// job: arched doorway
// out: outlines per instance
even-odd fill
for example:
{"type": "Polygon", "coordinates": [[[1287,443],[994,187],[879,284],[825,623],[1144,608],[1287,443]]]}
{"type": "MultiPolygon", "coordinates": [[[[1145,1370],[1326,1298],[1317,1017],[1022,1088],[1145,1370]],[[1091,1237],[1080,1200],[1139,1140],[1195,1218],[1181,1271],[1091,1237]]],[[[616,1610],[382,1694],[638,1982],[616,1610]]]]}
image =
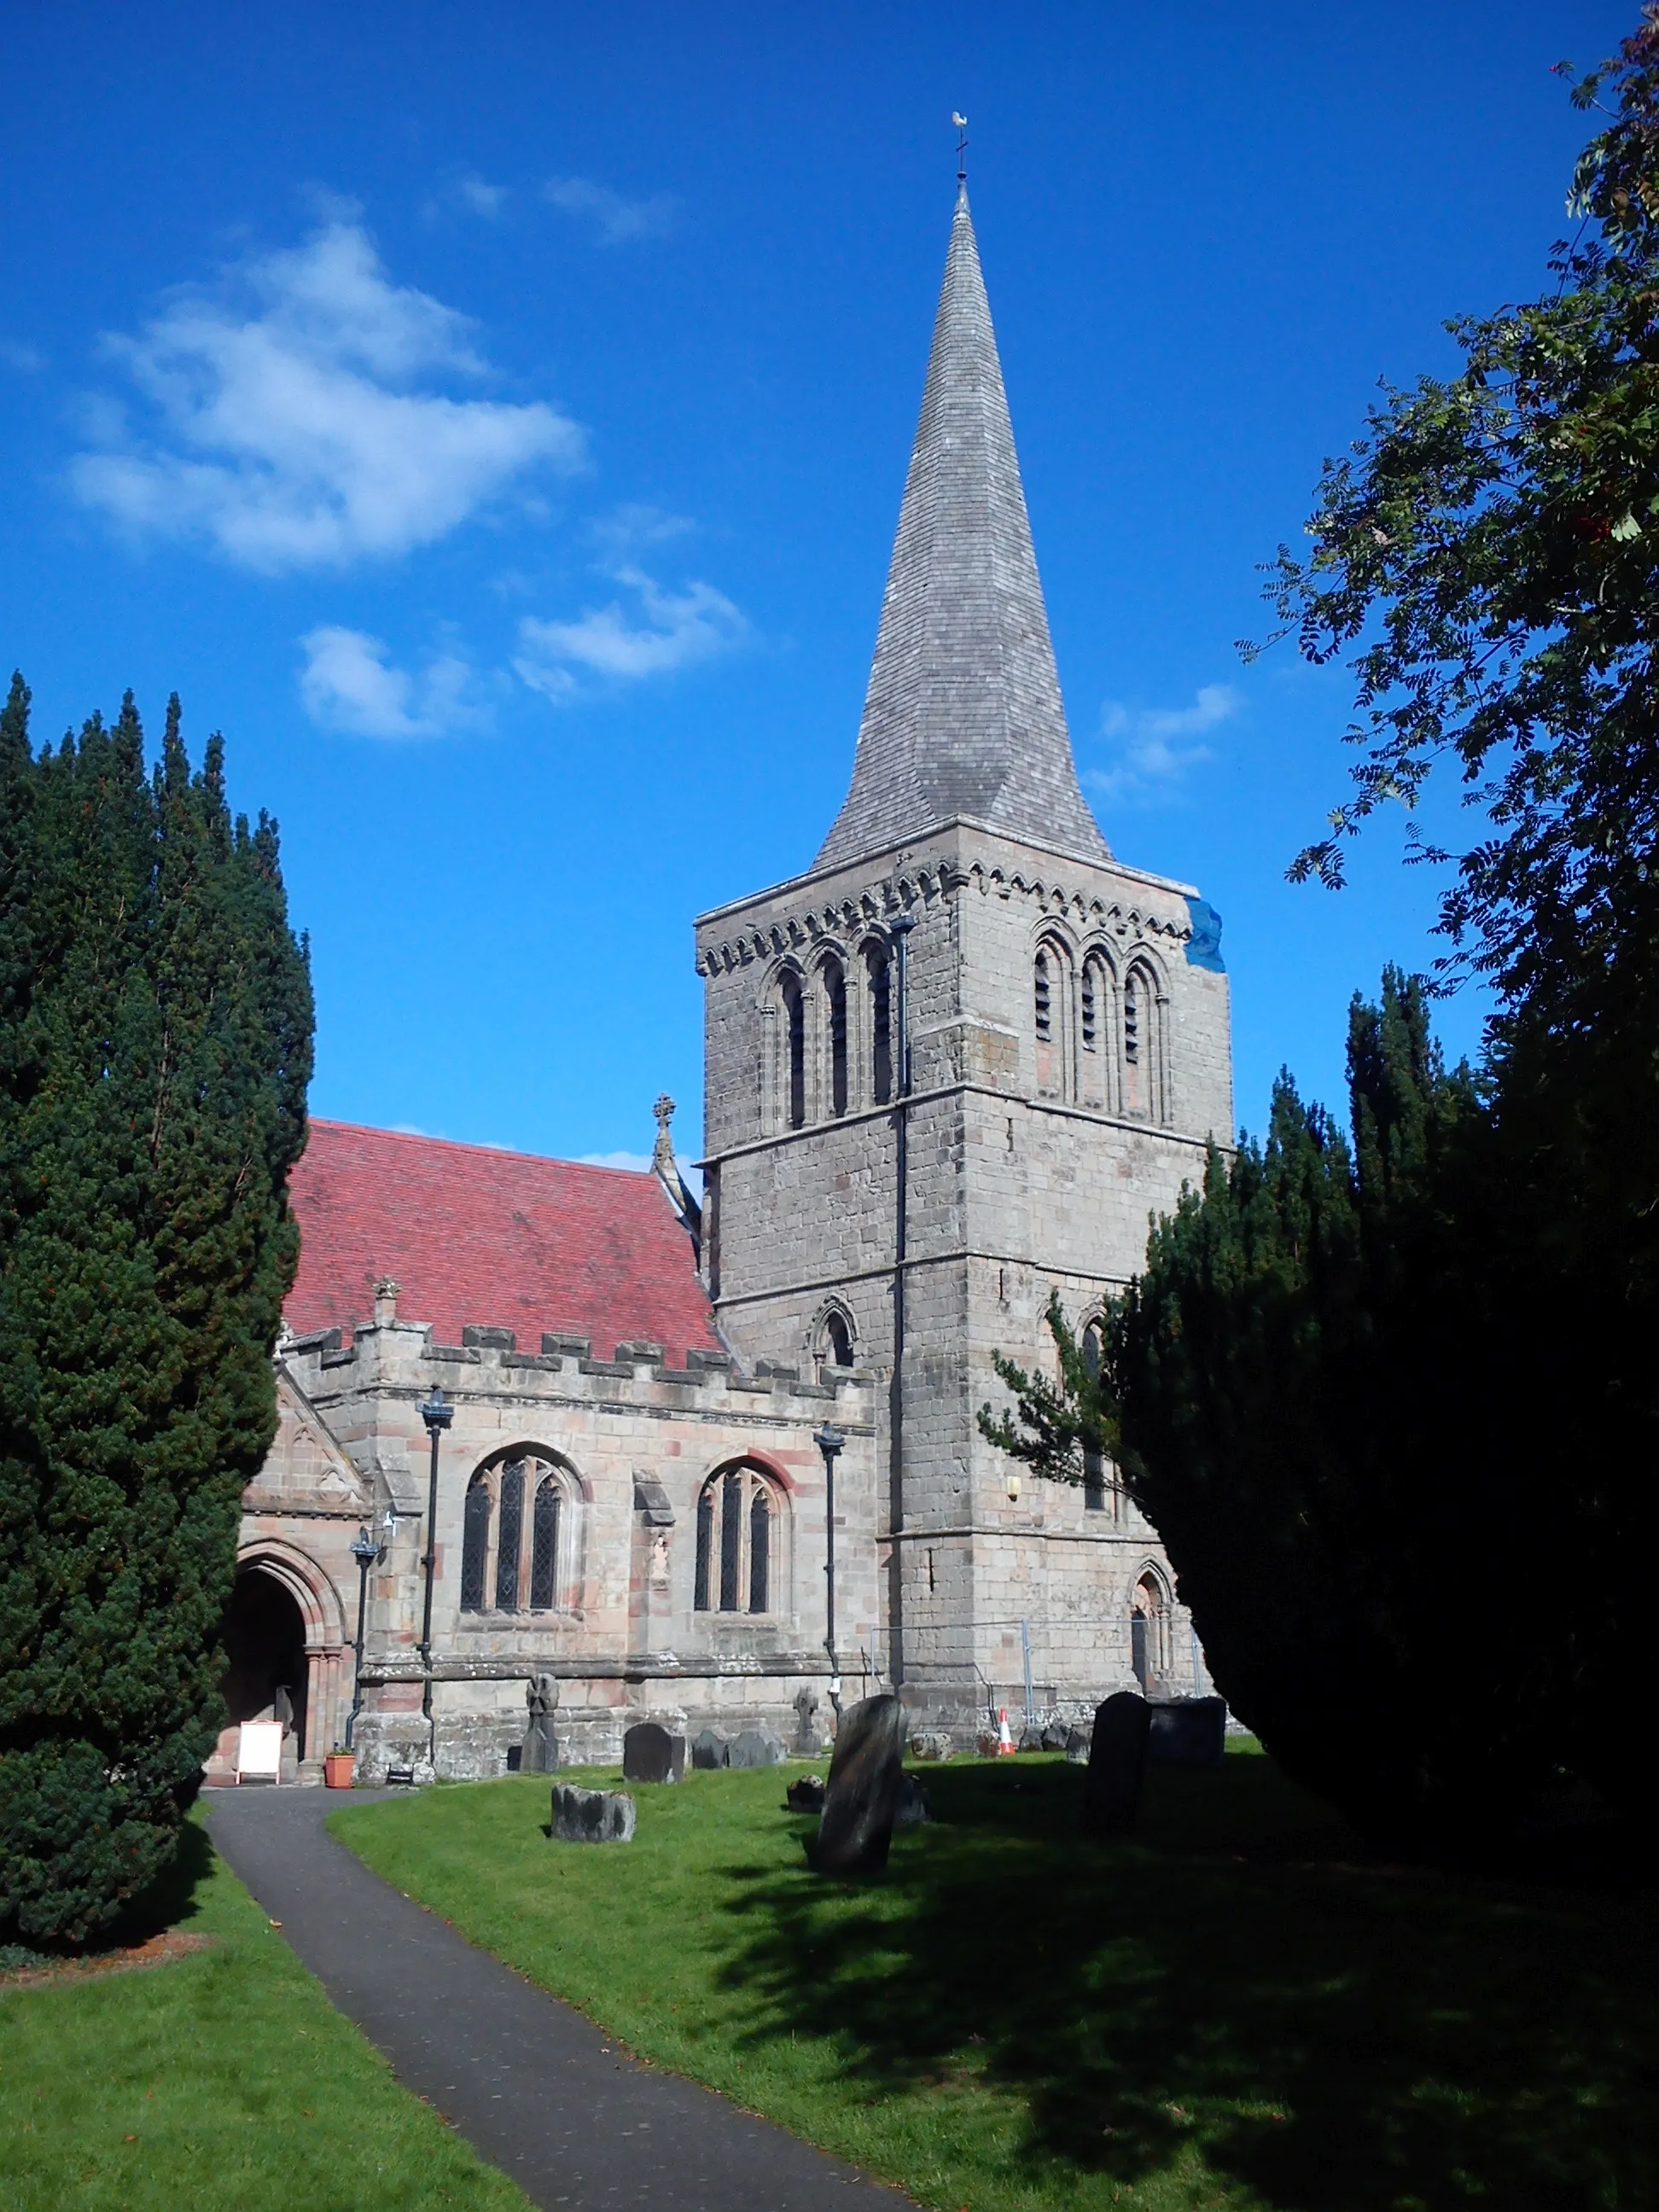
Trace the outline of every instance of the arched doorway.
{"type": "Polygon", "coordinates": [[[222,1686],[231,1726],[255,1719],[291,1718],[296,1760],[307,1758],[310,1748],[307,1741],[308,1672],[306,1625],[295,1599],[277,1578],[253,1565],[239,1572],[221,1629],[228,1661],[222,1686]]]}
{"type": "Polygon", "coordinates": [[[1143,1694],[1151,1697],[1162,1692],[1170,1666],[1169,1606],[1159,1578],[1149,1570],[1142,1573],[1132,1594],[1131,1631],[1131,1665],[1143,1694]]]}

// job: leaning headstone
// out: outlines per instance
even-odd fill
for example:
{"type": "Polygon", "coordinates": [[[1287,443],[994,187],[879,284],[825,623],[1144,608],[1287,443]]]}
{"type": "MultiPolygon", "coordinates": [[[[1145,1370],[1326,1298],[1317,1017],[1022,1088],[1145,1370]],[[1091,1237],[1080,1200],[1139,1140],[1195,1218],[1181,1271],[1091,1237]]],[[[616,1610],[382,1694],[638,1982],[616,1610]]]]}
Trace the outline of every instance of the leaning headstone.
{"type": "Polygon", "coordinates": [[[895,1812],[896,1825],[932,1822],[931,1802],[926,1790],[909,1775],[904,1774],[895,1812]]]}
{"type": "Polygon", "coordinates": [[[1084,1832],[1089,1836],[1105,1837],[1123,1833],[1133,1826],[1139,1812],[1151,1721],[1151,1707],[1139,1694],[1124,1692],[1106,1699],[1097,1708],[1084,1796],[1084,1832]]]}
{"type": "Polygon", "coordinates": [[[1087,1730],[1073,1728],[1067,1732],[1064,1747],[1068,1763],[1085,1765],[1088,1765],[1091,1747],[1091,1734],[1087,1730]]]}
{"type": "Polygon", "coordinates": [[[544,1672],[535,1676],[527,1687],[528,1726],[520,1763],[520,1771],[535,1774],[551,1774],[559,1771],[560,1758],[556,1728],[556,1714],[559,1694],[557,1677],[544,1672]]]}
{"type": "Polygon", "coordinates": [[[701,1770],[718,1770],[726,1768],[729,1763],[729,1748],[726,1737],[718,1730],[706,1727],[692,1741],[690,1749],[692,1767],[701,1770]]]}
{"type": "Polygon", "coordinates": [[[1046,1752],[1066,1752],[1072,1730],[1066,1723],[1055,1719],[1048,1722],[1041,1731],[1041,1748],[1046,1752]]]}
{"type": "Polygon", "coordinates": [[[1224,1763],[1227,1710],[1224,1700],[1218,1697],[1198,1697],[1154,1702],[1152,1705],[1148,1755],[1151,1764],[1214,1768],[1224,1763]]]}
{"type": "Polygon", "coordinates": [[[636,1812],[634,1798],[626,1793],[594,1790],[568,1784],[556,1784],[551,1793],[551,1835],[555,1840],[597,1843],[631,1841],[635,1832],[636,1812]]]}
{"type": "Polygon", "coordinates": [[[623,1767],[624,1780],[644,1784],[677,1783],[684,1775],[686,1747],[684,1739],[654,1723],[646,1722],[632,1725],[623,1735],[623,1767]]]}
{"type": "Polygon", "coordinates": [[[797,1717],[796,1756],[811,1756],[819,1750],[821,1739],[815,1718],[818,1707],[817,1697],[809,1686],[803,1685],[792,1702],[797,1717]]]}
{"type": "Polygon", "coordinates": [[[825,1784],[822,1777],[809,1774],[788,1784],[786,1790],[786,1808],[793,1813],[821,1814],[825,1802],[825,1784]]]}
{"type": "Polygon", "coordinates": [[[729,1747],[729,1765],[733,1768],[752,1769],[769,1766],[782,1763],[787,1754],[783,1742],[771,1729],[763,1726],[740,1731],[732,1740],[729,1747]]]}
{"type": "Polygon", "coordinates": [[[809,1863],[821,1874],[842,1876],[875,1872],[886,1864],[902,1781],[905,1709],[897,1697],[885,1692],[861,1701],[843,1717],[828,1779],[824,1810],[817,1833],[808,1847],[809,1863]]]}

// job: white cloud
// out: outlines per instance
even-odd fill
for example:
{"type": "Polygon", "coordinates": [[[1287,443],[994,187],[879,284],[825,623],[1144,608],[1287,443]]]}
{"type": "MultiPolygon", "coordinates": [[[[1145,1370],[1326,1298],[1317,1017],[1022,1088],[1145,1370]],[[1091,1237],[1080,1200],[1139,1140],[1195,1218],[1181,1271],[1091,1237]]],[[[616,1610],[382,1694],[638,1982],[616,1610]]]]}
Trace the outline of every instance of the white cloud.
{"type": "Polygon", "coordinates": [[[434,654],[416,677],[391,663],[385,642],[363,632],[340,626],[321,626],[301,641],[307,659],[300,678],[301,697],[308,715],[321,727],[355,735],[384,738],[413,738],[438,736],[486,726],[489,709],[476,701],[475,672],[465,658],[451,651],[434,654]]]}
{"type": "Polygon", "coordinates": [[[0,363],[21,374],[31,374],[41,373],[47,366],[46,356],[40,349],[27,343],[9,338],[0,338],[0,363]]]}
{"type": "Polygon", "coordinates": [[[456,195],[464,207],[471,212],[489,220],[496,219],[509,195],[509,187],[489,184],[475,173],[468,173],[457,179],[454,188],[456,195]]]}
{"type": "Polygon", "coordinates": [[[630,605],[619,599],[586,611],[575,622],[550,622],[526,617],[520,622],[515,668],[524,682],[556,701],[569,697],[580,689],[579,674],[613,682],[633,682],[667,673],[731,650],[746,635],[747,623],[734,604],[710,585],[695,580],[678,592],[665,588],[632,563],[614,569],[615,580],[635,596],[630,605]]]}
{"type": "Polygon", "coordinates": [[[652,1165],[651,1156],[620,1150],[612,1152],[580,1156],[579,1164],[636,1172],[647,1172],[652,1165]]]}
{"type": "Polygon", "coordinates": [[[80,498],[135,534],[204,538],[240,565],[270,572],[398,554],[444,536],[532,468],[581,466],[586,444],[580,427],[546,403],[508,404],[427,388],[440,381],[475,380],[488,371],[472,343],[471,320],[416,289],[393,285],[361,222],[337,214],[301,246],[248,262],[216,294],[189,288],[174,294],[136,337],[109,337],[106,350],[128,373],[147,410],[149,434],[135,434],[106,410],[104,449],[78,455],[70,478],[80,498]]]}
{"type": "Polygon", "coordinates": [[[546,199],[563,211],[592,220],[599,244],[614,245],[668,235],[677,227],[680,203],[671,194],[657,194],[645,199],[631,199],[603,185],[584,178],[552,179],[543,187],[546,199]]]}
{"type": "Polygon", "coordinates": [[[1198,741],[1203,734],[1231,719],[1237,713],[1241,700],[1231,685],[1213,684],[1200,687],[1192,705],[1182,708],[1131,710],[1119,702],[1109,702],[1102,710],[1100,733],[1115,743],[1117,757],[1110,769],[1086,771],[1084,782],[1106,798],[1121,799],[1152,799],[1172,790],[1193,767],[1212,757],[1211,748],[1198,741]]]}

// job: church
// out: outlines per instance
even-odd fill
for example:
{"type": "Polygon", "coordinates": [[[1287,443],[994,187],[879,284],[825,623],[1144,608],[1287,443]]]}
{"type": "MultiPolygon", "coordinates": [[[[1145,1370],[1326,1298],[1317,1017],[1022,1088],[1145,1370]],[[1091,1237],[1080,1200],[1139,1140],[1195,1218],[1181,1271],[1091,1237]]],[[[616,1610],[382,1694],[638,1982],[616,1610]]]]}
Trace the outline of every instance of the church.
{"type": "Polygon", "coordinates": [[[1067,729],[965,185],[962,185],[848,795],[809,872],[699,916],[694,942],[705,995],[705,1151],[699,1200],[677,1170],[664,1098],[652,1171],[630,1173],[317,1121],[291,1186],[303,1249],[276,1356],[280,1431],[244,1505],[238,1578],[226,1628],[230,1720],[210,1772],[234,1771],[240,1720],[289,1716],[284,1776],[317,1779],[325,1752],[349,1741],[360,1776],[491,1777],[517,1761],[530,1693],[552,1710],[565,1762],[612,1760],[634,1720],[730,1730],[764,1721],[801,1746],[823,1742],[839,1700],[896,1688],[921,1729],[968,1747],[993,1716],[1079,1717],[1117,1688],[1173,1698],[1208,1690],[1202,1657],[1157,1536],[1100,1462],[1076,1490],[1030,1480],[978,1433],[977,1408],[1003,1400],[992,1356],[1044,1363],[1052,1292],[1084,1332],[1142,1260],[1150,1215],[1169,1209],[1232,1125],[1229,996],[1216,915],[1194,889],[1116,860],[1081,793],[1067,729]]]}

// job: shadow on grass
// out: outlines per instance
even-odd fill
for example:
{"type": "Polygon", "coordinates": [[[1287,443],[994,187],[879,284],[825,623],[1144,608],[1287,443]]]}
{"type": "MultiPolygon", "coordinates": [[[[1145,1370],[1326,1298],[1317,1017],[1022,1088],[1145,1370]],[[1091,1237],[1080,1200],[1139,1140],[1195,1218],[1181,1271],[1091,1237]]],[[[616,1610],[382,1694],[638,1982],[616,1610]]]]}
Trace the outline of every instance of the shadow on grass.
{"type": "Polygon", "coordinates": [[[901,1840],[885,1875],[860,1893],[775,1869],[725,1869],[737,1947],[724,1975],[765,2007],[751,2041],[790,2034],[837,2039],[872,2095],[977,2082],[1018,2094],[1030,2116],[1022,2158],[1052,2186],[1085,2172],[1133,2182],[1169,2166],[1195,2142],[1213,2170],[1297,2212],[1431,2212],[1480,2203],[1547,2211],[1656,2202],[1655,1901],[1575,1897],[1357,1863],[1353,1839],[1258,1758],[1233,1755],[1218,1774],[1156,1774],[1143,1834],[1112,1846],[1079,1840],[1081,1776],[1061,1763],[930,1769],[926,1778],[939,1824],[901,1840]]]}

